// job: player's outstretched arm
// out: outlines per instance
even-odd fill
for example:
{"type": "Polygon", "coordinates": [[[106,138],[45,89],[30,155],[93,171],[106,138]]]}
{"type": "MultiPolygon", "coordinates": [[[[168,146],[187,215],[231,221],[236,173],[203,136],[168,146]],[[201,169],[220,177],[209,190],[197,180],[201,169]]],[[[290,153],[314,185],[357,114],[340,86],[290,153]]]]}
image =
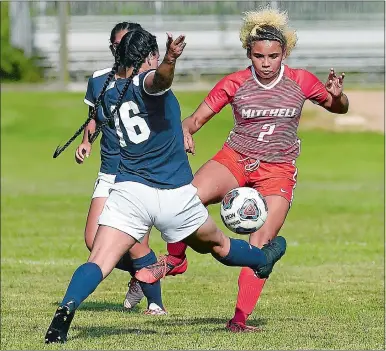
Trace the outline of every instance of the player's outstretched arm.
{"type": "Polygon", "coordinates": [[[170,88],[172,84],[174,76],[175,66],[177,58],[181,55],[186,45],[185,40],[185,35],[180,35],[174,42],[171,33],[167,33],[166,53],[164,58],[162,62],[154,73],[146,77],[145,83],[146,91],[152,94],[164,91],[170,88]]]}
{"type": "Polygon", "coordinates": [[[192,115],[183,120],[182,125],[184,130],[188,132],[193,135],[195,133],[206,123],[216,114],[207,104],[204,100],[192,115]]]}
{"type": "Polygon", "coordinates": [[[333,68],[331,68],[327,81],[325,85],[326,89],[329,94],[327,100],[321,105],[326,109],[332,113],[343,114],[347,113],[349,105],[348,97],[343,93],[343,83],[345,75],[343,72],[339,77],[337,77],[333,68]]]}
{"type": "Polygon", "coordinates": [[[184,136],[184,144],[186,152],[192,153],[194,156],[195,152],[195,147],[194,142],[192,136],[195,133],[216,114],[206,103],[207,102],[202,102],[193,114],[182,121],[182,125],[184,136]]]}

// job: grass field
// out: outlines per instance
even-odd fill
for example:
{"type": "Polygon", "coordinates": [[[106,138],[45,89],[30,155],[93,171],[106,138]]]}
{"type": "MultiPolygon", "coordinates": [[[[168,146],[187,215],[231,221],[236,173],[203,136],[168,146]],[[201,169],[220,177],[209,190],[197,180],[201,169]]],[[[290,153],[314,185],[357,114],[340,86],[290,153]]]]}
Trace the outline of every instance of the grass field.
{"type": "MultiPolygon", "coordinates": [[[[18,349],[89,349],[113,350],[124,349],[164,350],[173,349],[249,349],[342,349],[367,350],[384,349],[384,189],[383,180],[384,160],[383,135],[368,133],[331,133],[319,131],[301,131],[302,154],[298,161],[299,173],[294,205],[282,230],[288,241],[287,254],[276,267],[250,320],[250,324],[264,326],[264,332],[257,334],[229,334],[223,327],[233,313],[239,269],[223,267],[209,256],[202,256],[188,250],[189,268],[186,274],[163,281],[163,296],[169,315],[165,317],[144,316],[142,312],[146,306],[143,301],[135,313],[123,313],[121,307],[129,275],[116,270],[80,308],[74,320],[67,345],[43,345],[44,336],[57,304],[61,300],[74,269],[86,260],[88,252],[83,242],[83,229],[99,161],[98,147],[85,164],[79,167],[73,160],[74,145],[56,160],[52,159],[52,153],[59,142],[65,141],[85,118],[86,106],[82,105],[83,94],[35,93],[8,93],[1,93],[1,179],[2,185],[1,210],[1,348],[5,350],[18,349]]],[[[190,158],[194,171],[219,149],[232,125],[232,118],[228,108],[196,135],[197,155],[190,158]]],[[[192,112],[204,95],[200,93],[178,93],[184,117],[192,112]]],[[[165,252],[165,246],[157,232],[152,232],[151,245],[156,252],[165,252]]],[[[209,209],[221,227],[217,205],[209,209]]]]}

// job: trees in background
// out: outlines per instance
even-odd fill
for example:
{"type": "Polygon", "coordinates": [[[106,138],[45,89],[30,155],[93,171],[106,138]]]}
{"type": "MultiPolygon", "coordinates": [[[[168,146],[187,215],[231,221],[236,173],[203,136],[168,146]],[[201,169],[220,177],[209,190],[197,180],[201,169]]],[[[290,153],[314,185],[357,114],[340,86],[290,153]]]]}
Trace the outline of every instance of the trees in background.
{"type": "Polygon", "coordinates": [[[36,82],[42,79],[43,75],[43,69],[38,66],[37,61],[38,57],[34,56],[30,58],[26,57],[23,51],[17,48],[12,47],[10,40],[10,30],[9,7],[9,3],[2,1],[1,6],[1,60],[0,75],[1,81],[13,81],[36,82]]]}

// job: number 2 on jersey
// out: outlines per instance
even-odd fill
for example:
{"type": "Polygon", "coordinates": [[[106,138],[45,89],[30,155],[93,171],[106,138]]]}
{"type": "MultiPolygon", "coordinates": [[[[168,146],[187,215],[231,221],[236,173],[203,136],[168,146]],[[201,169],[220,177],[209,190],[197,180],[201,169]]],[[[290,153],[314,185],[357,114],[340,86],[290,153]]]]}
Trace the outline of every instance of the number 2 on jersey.
{"type": "MultiPolygon", "coordinates": [[[[132,101],[128,101],[123,103],[119,109],[119,113],[123,124],[126,130],[129,140],[134,143],[138,144],[148,139],[150,135],[150,130],[144,118],[137,116],[140,112],[137,104],[132,101]],[[130,110],[133,115],[131,118],[130,114],[130,110]]],[[[126,145],[120,125],[119,121],[119,117],[117,113],[115,113],[114,118],[117,135],[118,135],[121,148],[126,146],[126,145]]],[[[111,105],[111,112],[115,109],[116,105],[111,105]]]]}
{"type": "Polygon", "coordinates": [[[259,134],[257,140],[261,142],[269,142],[269,140],[265,140],[264,137],[264,136],[268,135],[272,135],[275,129],[276,125],[274,124],[264,124],[261,129],[262,130],[259,134]]]}

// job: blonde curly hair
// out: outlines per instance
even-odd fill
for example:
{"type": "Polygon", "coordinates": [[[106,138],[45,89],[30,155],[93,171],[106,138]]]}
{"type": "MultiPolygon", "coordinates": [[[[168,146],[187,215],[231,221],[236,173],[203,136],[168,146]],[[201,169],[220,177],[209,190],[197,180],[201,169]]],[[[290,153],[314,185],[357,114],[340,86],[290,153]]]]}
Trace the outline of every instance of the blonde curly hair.
{"type": "Polygon", "coordinates": [[[269,7],[262,8],[256,11],[249,11],[244,13],[243,24],[240,30],[240,40],[244,49],[248,48],[251,41],[254,41],[254,38],[258,39],[258,32],[265,31],[265,27],[272,27],[278,34],[284,38],[287,55],[287,58],[296,45],[298,39],[297,36],[296,31],[288,27],[288,15],[286,11],[280,11],[269,7]]]}

